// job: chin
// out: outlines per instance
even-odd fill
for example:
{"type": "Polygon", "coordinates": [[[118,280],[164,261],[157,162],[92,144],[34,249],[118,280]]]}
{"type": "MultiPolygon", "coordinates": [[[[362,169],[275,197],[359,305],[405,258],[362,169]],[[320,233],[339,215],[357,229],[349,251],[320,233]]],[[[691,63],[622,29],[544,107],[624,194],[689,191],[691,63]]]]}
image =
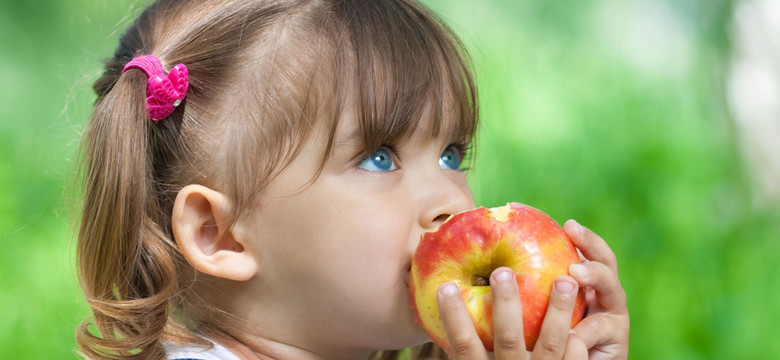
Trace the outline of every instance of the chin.
{"type": "Polygon", "coordinates": [[[387,328],[392,329],[392,333],[387,334],[386,339],[393,339],[392,344],[388,344],[389,346],[383,348],[390,349],[401,349],[415,346],[430,342],[430,338],[424,329],[415,321],[411,304],[408,296],[405,296],[405,309],[398,311],[392,320],[394,324],[387,328]]]}
{"type": "MultiPolygon", "coordinates": [[[[404,324],[391,324],[385,328],[374,332],[370,335],[370,339],[363,339],[364,341],[357,339],[353,339],[372,352],[382,350],[398,350],[421,345],[430,341],[430,339],[425,331],[418,325],[414,324],[407,326],[404,324]]],[[[370,330],[366,329],[362,335],[367,336],[370,330]]],[[[410,319],[413,323],[410,313],[410,319]]]]}
{"type": "MultiPolygon", "coordinates": [[[[392,337],[393,341],[386,341],[379,349],[392,350],[398,350],[421,345],[431,341],[426,332],[418,326],[416,326],[405,332],[397,334],[392,334],[398,337],[392,337]]],[[[390,336],[383,340],[391,340],[390,336]]]]}
{"type": "Polygon", "coordinates": [[[384,325],[374,332],[378,336],[372,336],[376,341],[374,349],[394,350],[408,348],[430,342],[430,338],[425,331],[414,319],[414,314],[410,298],[408,294],[410,275],[410,263],[392,289],[385,289],[387,293],[395,293],[395,301],[391,304],[384,303],[388,306],[383,315],[385,318],[384,325]]]}

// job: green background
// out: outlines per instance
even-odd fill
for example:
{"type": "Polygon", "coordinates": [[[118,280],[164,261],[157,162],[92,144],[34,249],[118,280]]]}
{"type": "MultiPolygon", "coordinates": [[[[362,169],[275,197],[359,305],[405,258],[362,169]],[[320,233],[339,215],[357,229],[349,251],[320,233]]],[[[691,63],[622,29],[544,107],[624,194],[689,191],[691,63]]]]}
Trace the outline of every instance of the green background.
{"type": "MultiPolygon", "coordinates": [[[[726,0],[458,1],[426,1],[457,31],[472,53],[480,89],[482,120],[475,163],[469,175],[479,205],[496,206],[515,200],[540,208],[561,222],[574,217],[604,237],[619,257],[621,280],[628,295],[632,326],[630,359],[772,359],[780,357],[780,334],[775,325],[780,319],[780,206],[756,187],[752,168],[748,167],[726,99],[725,81],[733,46],[730,34],[734,3],[726,0]]],[[[94,98],[90,88],[99,73],[101,59],[110,57],[119,35],[146,1],[71,0],[32,2],[0,1],[0,301],[0,358],[76,358],[73,328],[89,314],[78,289],[74,268],[73,208],[77,201],[67,189],[73,169],[74,152],[94,98]]]]}

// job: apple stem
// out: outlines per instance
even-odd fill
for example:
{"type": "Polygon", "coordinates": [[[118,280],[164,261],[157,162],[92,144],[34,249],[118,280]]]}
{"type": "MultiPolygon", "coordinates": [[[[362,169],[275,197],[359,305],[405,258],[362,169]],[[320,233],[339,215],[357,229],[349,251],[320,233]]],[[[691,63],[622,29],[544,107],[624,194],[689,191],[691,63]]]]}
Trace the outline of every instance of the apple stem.
{"type": "Polygon", "coordinates": [[[488,286],[490,285],[488,277],[478,276],[474,279],[474,286],[488,286]]]}

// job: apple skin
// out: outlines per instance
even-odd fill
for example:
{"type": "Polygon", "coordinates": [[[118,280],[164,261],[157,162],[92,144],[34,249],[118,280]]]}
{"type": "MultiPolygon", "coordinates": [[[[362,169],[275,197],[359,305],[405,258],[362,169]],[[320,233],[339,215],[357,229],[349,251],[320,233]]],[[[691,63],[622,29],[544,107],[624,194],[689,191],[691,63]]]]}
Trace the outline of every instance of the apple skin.
{"type": "MultiPolygon", "coordinates": [[[[482,207],[463,212],[452,216],[433,232],[423,234],[412,261],[410,277],[410,296],[415,319],[425,330],[433,341],[451,355],[451,350],[438,308],[437,292],[440,285],[449,281],[458,285],[480,338],[488,351],[493,351],[493,325],[490,286],[484,282],[496,268],[504,266],[511,268],[515,272],[523,309],[523,328],[527,350],[532,350],[537,340],[546,311],[555,277],[568,274],[569,264],[580,263],[578,252],[561,227],[551,218],[537,209],[518,203],[510,203],[505,206],[489,209],[482,207]]],[[[582,319],[585,309],[584,293],[580,290],[572,317],[571,328],[582,319]]]]}

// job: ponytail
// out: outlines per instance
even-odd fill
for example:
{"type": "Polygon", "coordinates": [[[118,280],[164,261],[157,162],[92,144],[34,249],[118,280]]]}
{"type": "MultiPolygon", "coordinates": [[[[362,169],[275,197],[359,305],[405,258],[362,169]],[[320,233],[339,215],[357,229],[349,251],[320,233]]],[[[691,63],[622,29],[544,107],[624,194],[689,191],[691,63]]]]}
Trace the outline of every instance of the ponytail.
{"type": "Polygon", "coordinates": [[[152,150],[147,139],[153,125],[148,119],[145,104],[146,76],[140,71],[130,71],[120,76],[111,90],[98,99],[82,144],[83,194],[84,198],[77,250],[79,277],[87,301],[92,308],[94,322],[84,321],[77,331],[77,343],[87,358],[125,359],[134,358],[162,358],[166,355],[160,341],[168,323],[168,301],[174,294],[177,281],[175,251],[170,241],[159,227],[160,206],[153,181],[152,150]]]}

